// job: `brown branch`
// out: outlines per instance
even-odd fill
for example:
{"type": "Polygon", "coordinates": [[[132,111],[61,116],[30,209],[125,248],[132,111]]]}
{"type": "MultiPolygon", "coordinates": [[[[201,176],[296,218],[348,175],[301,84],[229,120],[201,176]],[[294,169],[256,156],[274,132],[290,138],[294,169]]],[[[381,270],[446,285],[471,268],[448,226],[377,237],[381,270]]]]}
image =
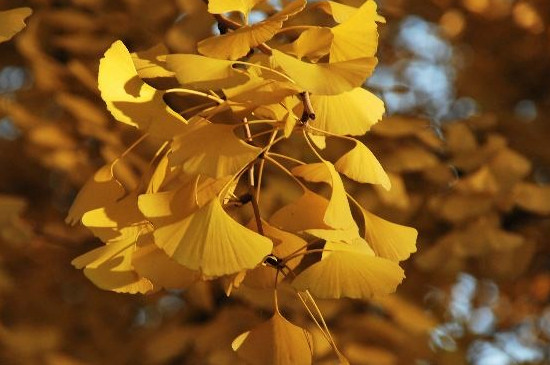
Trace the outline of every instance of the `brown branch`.
{"type": "MultiPolygon", "coordinates": [[[[251,196],[251,200],[258,232],[262,235],[264,235],[263,225],[261,219],[259,207],[256,197],[255,190],[256,190],[254,176],[255,166],[255,162],[249,167],[248,174],[249,192],[251,196]]],[[[245,131],[246,139],[249,144],[252,144],[253,142],[251,131],[246,117],[243,120],[243,126],[245,131]]]]}
{"type": "Polygon", "coordinates": [[[301,124],[305,124],[310,120],[315,120],[316,116],[313,107],[311,103],[309,91],[308,93],[307,91],[305,92],[300,93],[300,97],[304,106],[304,111],[300,119],[301,124]]]}

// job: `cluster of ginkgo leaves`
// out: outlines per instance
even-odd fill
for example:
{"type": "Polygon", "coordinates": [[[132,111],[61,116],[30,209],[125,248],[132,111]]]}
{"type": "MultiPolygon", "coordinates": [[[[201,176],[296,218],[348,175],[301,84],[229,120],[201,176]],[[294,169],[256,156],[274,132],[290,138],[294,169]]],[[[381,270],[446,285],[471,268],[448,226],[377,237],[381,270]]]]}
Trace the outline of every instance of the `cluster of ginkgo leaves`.
{"type": "MultiPolygon", "coordinates": [[[[115,120],[136,127],[144,133],[124,154],[101,168],[82,188],[69,212],[67,223],[81,222],[106,244],[75,259],[72,263],[100,288],[127,293],[149,293],[163,289],[185,288],[199,280],[225,279],[227,293],[241,285],[274,289],[274,313],[270,320],[236,338],[232,346],[245,361],[255,364],[311,364],[311,335],[282,316],[277,305],[277,285],[291,285],[331,344],[342,363],[348,362],[339,352],[313,298],[368,298],[393,292],[405,276],[398,263],[415,251],[416,230],[392,223],[370,213],[345,191],[345,178],[390,189],[389,178],[369,148],[351,136],[364,135],[384,114],[384,103],[361,86],[374,70],[378,43],[377,22],[383,22],[371,0],[357,8],[330,1],[307,4],[306,0],[289,1],[279,11],[257,0],[209,0],[207,9],[217,21],[220,34],[199,41],[196,54],[170,54],[162,44],[143,52],[131,53],[120,40],[113,43],[100,62],[98,81],[101,96],[115,120]],[[261,188],[276,171],[294,182],[302,194],[266,217],[261,205],[261,188]],[[146,139],[162,142],[138,186],[128,186],[117,174],[132,150],[146,139]],[[327,143],[341,143],[347,150],[334,162],[324,155],[327,143]],[[330,21],[328,26],[306,25],[308,12],[322,12],[330,21]],[[250,25],[250,11],[261,4],[266,18],[250,25]],[[296,157],[288,155],[297,142],[308,149],[296,157]],[[293,17],[293,26],[284,25],[293,17]]],[[[288,192],[280,191],[282,201],[288,192]]]]}

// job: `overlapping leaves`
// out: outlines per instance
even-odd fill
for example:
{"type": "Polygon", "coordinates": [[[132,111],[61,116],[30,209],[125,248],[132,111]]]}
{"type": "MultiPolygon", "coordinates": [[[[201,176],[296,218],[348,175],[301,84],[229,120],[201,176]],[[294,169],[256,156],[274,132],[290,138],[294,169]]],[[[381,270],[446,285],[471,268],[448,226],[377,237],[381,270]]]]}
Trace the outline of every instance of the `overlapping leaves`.
{"type": "MultiPolygon", "coordinates": [[[[84,269],[86,275],[101,288],[130,293],[187,287],[196,281],[224,277],[231,287],[245,286],[275,289],[290,282],[300,297],[307,294],[323,298],[369,298],[393,292],[405,276],[398,263],[415,251],[416,230],[395,224],[371,214],[347,193],[348,178],[360,184],[375,184],[390,190],[390,179],[369,147],[349,136],[363,135],[382,118],[384,104],[373,94],[360,87],[376,66],[377,24],[381,19],[372,0],[356,8],[330,2],[308,7],[305,0],[295,0],[255,24],[248,24],[248,16],[258,1],[208,1],[208,10],[219,24],[222,34],[205,38],[196,44],[197,54],[159,54],[162,44],[144,52],[130,53],[121,41],[114,42],[100,62],[98,83],[101,95],[114,119],[163,142],[137,182],[127,185],[114,168],[138,169],[130,157],[139,140],[113,162],[100,169],[81,190],[66,220],[73,224],[79,220],[106,244],[73,260],[74,265],[84,269]],[[284,176],[299,187],[302,195],[285,201],[268,217],[261,208],[262,185],[269,183],[272,173],[284,176]],[[287,20],[315,10],[316,6],[332,15],[338,24],[333,27],[298,26],[302,33],[293,38],[285,36],[287,20]],[[322,154],[328,140],[355,144],[336,160],[322,154]],[[309,153],[299,152],[297,157],[285,156],[293,142],[309,146],[309,153]],[[179,88],[161,89],[154,78],[168,79],[179,88]],[[313,257],[302,266],[302,257],[313,257]]],[[[273,317],[263,325],[239,337],[233,345],[238,354],[251,363],[266,361],[275,364],[311,363],[309,335],[283,318],[275,302],[273,317]]],[[[335,346],[339,358],[345,362],[335,346]]]]}

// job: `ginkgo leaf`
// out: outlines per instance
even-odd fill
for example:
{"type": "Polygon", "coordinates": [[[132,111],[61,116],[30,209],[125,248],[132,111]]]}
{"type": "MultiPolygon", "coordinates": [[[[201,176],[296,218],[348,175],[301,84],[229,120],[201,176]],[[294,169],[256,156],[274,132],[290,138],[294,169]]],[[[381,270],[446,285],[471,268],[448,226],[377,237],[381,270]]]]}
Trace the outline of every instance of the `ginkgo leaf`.
{"type": "Polygon", "coordinates": [[[332,16],[334,20],[338,23],[342,23],[344,22],[357,12],[357,8],[348,5],[342,4],[332,1],[320,1],[314,5],[316,9],[317,8],[332,16]]]}
{"type": "Polygon", "coordinates": [[[114,239],[119,235],[128,235],[139,236],[143,224],[146,224],[145,219],[138,209],[137,202],[137,198],[134,194],[130,194],[122,199],[111,202],[99,208],[88,211],[82,216],[82,224],[92,231],[92,233],[98,237],[104,242],[114,239]]]}
{"type": "Polygon", "coordinates": [[[99,208],[103,207],[119,199],[125,194],[125,190],[121,183],[114,177],[113,170],[117,160],[100,168],[86,183],[80,190],[69,211],[66,219],[66,223],[73,225],[80,221],[84,213],[99,208]]]}
{"type": "Polygon", "coordinates": [[[17,8],[4,11],[0,11],[0,43],[4,42],[12,38],[16,34],[20,32],[26,25],[24,21],[28,17],[32,14],[32,9],[25,7],[17,8]]]}
{"type": "Polygon", "coordinates": [[[345,242],[350,243],[359,238],[360,238],[358,230],[353,228],[350,228],[345,230],[325,229],[309,229],[304,231],[304,232],[312,235],[318,238],[320,238],[326,241],[341,242],[345,242]]]}
{"type": "Polygon", "coordinates": [[[377,4],[372,0],[368,0],[342,23],[332,28],[333,39],[330,51],[330,62],[338,62],[366,57],[373,57],[376,53],[378,44],[377,21],[378,17],[376,10],[377,4]]]}
{"type": "Polygon", "coordinates": [[[394,261],[401,261],[407,259],[411,253],[416,252],[416,241],[418,233],[414,228],[401,225],[387,221],[369,212],[365,209],[361,208],[365,226],[365,238],[376,254],[378,256],[394,261]]]}
{"type": "Polygon", "coordinates": [[[142,277],[147,278],[153,285],[155,289],[163,288],[170,289],[181,289],[186,288],[195,282],[200,278],[200,273],[189,269],[177,263],[172,259],[162,250],[155,245],[151,233],[140,237],[135,250],[132,255],[132,265],[137,273],[142,277]]]}
{"type": "Polygon", "coordinates": [[[244,227],[232,219],[223,209],[218,199],[214,198],[210,202],[182,220],[156,229],[153,233],[156,245],[163,249],[167,254],[179,263],[192,270],[199,270],[207,276],[218,276],[230,274],[246,269],[251,269],[259,263],[271,252],[273,244],[269,239],[244,227]]]}
{"type": "Polygon", "coordinates": [[[168,69],[174,71],[178,81],[183,85],[187,85],[193,88],[207,90],[211,89],[215,90],[225,88],[233,87],[246,82],[249,78],[245,72],[239,69],[233,68],[234,61],[223,60],[191,54],[172,54],[166,56],[166,62],[168,69]]]}
{"type": "Polygon", "coordinates": [[[153,286],[150,281],[138,275],[132,265],[132,255],[137,237],[126,236],[89,252],[74,259],[71,263],[78,269],[84,268],[84,274],[97,286],[102,289],[125,293],[145,293],[153,290],[153,286]]]}
{"type": "Polygon", "coordinates": [[[336,95],[311,95],[310,100],[316,115],[315,120],[310,121],[309,124],[314,127],[332,133],[340,135],[363,135],[375,124],[381,119],[385,111],[383,101],[365,89],[359,88],[336,95]]]}
{"type": "Polygon", "coordinates": [[[133,126],[151,134],[166,139],[170,139],[175,135],[181,133],[186,124],[185,119],[168,107],[163,100],[163,92],[157,90],[142,81],[139,77],[133,62],[131,54],[121,41],[115,41],[106,52],[100,63],[98,77],[98,83],[101,95],[113,117],[120,122],[133,126]]]}
{"type": "Polygon", "coordinates": [[[206,56],[223,59],[227,59],[236,60],[244,56],[253,48],[271,39],[282,26],[283,22],[303,9],[306,4],[306,0],[296,0],[287,4],[281,11],[266,19],[250,26],[246,25],[222,35],[210,37],[198,43],[197,48],[200,53],[206,56]]]}
{"type": "Polygon", "coordinates": [[[332,184],[332,177],[330,171],[327,167],[322,161],[318,163],[314,163],[301,165],[295,167],[291,169],[292,174],[296,176],[300,177],[307,181],[312,182],[323,182],[328,184],[332,184]]]}
{"type": "Polygon", "coordinates": [[[131,53],[133,63],[140,78],[174,77],[174,73],[166,68],[165,56],[163,60],[159,57],[168,53],[168,49],[164,44],[160,43],[146,50],[138,52],[131,53]]]}
{"type": "Polygon", "coordinates": [[[289,82],[267,79],[257,76],[253,76],[249,81],[243,84],[230,88],[222,89],[227,99],[239,103],[248,103],[255,106],[278,103],[284,99],[285,97],[299,93],[299,89],[296,85],[289,82]]]}
{"type": "Polygon", "coordinates": [[[198,177],[195,177],[184,183],[176,189],[164,192],[160,192],[140,195],[137,202],[139,209],[144,216],[157,228],[164,225],[172,223],[180,219],[187,217],[199,208],[196,198],[198,177]]]}
{"type": "Polygon", "coordinates": [[[291,203],[283,207],[274,213],[269,220],[270,224],[289,232],[299,232],[308,229],[318,228],[323,229],[330,228],[323,220],[329,202],[323,197],[309,190],[305,190],[304,194],[299,198],[291,203]]]}
{"type": "Polygon", "coordinates": [[[264,0],[210,0],[208,3],[208,12],[212,14],[221,14],[230,12],[237,11],[243,14],[246,20],[247,16],[253,7],[264,0]]]}
{"type": "Polygon", "coordinates": [[[169,156],[170,163],[173,165],[182,164],[183,171],[191,175],[204,174],[216,178],[233,175],[255,159],[260,154],[261,149],[248,144],[236,136],[233,132],[235,125],[213,124],[203,119],[199,119],[190,123],[186,131],[174,140],[171,154],[169,156]]]}
{"type": "Polygon", "coordinates": [[[324,247],[324,251],[321,260],[307,268],[293,280],[292,286],[299,291],[309,290],[315,296],[321,298],[338,298],[345,297],[359,299],[369,299],[376,296],[393,293],[404,277],[404,273],[397,263],[386,259],[375,256],[365,241],[359,241],[352,244],[337,242],[327,242],[324,247]]]}
{"type": "Polygon", "coordinates": [[[361,58],[341,62],[329,63],[318,63],[316,64],[303,62],[295,58],[277,50],[273,50],[273,60],[279,66],[300,86],[305,90],[317,95],[331,95],[340,94],[360,86],[368,76],[370,76],[377,63],[377,59],[373,57],[361,58]]]}
{"type": "Polygon", "coordinates": [[[299,37],[293,42],[288,45],[281,47],[280,50],[293,55],[300,59],[306,57],[312,61],[316,61],[329,53],[333,39],[333,35],[331,29],[326,27],[313,27],[301,33],[299,37]]]}
{"type": "Polygon", "coordinates": [[[334,165],[337,171],[356,181],[363,183],[379,184],[387,190],[390,190],[391,184],[388,176],[379,162],[371,151],[360,141],[355,141],[356,143],[355,147],[338,159],[338,160],[334,165]]]}
{"type": "Polygon", "coordinates": [[[323,220],[329,226],[336,229],[357,229],[357,226],[352,216],[344,186],[340,176],[332,164],[326,160],[318,163],[303,165],[296,167],[292,169],[293,174],[301,177],[308,181],[315,182],[324,182],[330,184],[332,188],[331,197],[327,206],[323,220]]]}
{"type": "MultiPolygon", "coordinates": [[[[270,238],[274,243],[272,254],[281,259],[286,257],[292,254],[300,252],[305,249],[307,242],[295,234],[278,229],[274,227],[262,220],[262,225],[265,236],[270,238]]],[[[264,265],[257,267],[252,270],[248,271],[243,283],[249,287],[261,289],[274,287],[277,272],[275,268],[264,265]]],[[[288,261],[285,265],[292,270],[296,268],[300,262],[303,256],[299,256],[288,261]]],[[[257,232],[256,223],[253,219],[247,226],[257,232]]],[[[280,272],[276,280],[279,282],[285,278],[280,272]]]]}
{"type": "Polygon", "coordinates": [[[258,365],[310,365],[312,362],[312,341],[311,334],[304,329],[293,324],[286,320],[277,310],[270,319],[251,330],[240,335],[233,341],[232,346],[233,350],[237,352],[238,356],[244,360],[249,364],[258,365]]]}

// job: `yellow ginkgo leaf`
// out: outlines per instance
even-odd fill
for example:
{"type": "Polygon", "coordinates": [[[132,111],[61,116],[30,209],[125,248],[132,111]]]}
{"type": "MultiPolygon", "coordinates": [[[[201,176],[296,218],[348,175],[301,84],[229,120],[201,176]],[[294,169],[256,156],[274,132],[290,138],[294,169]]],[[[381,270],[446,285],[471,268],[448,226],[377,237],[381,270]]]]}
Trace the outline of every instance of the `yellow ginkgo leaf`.
{"type": "Polygon", "coordinates": [[[244,15],[245,18],[247,18],[250,11],[256,5],[265,0],[209,0],[208,3],[208,12],[212,14],[221,14],[230,12],[237,11],[244,15]]]}
{"type": "Polygon", "coordinates": [[[113,117],[120,122],[136,127],[153,135],[166,139],[170,139],[175,135],[181,133],[186,124],[185,119],[168,107],[163,100],[163,92],[157,90],[142,81],[139,77],[133,62],[131,54],[121,41],[116,41],[109,48],[100,62],[98,77],[98,83],[101,95],[113,117]]]}
{"type": "Polygon", "coordinates": [[[132,257],[132,264],[135,270],[140,276],[148,279],[153,285],[155,289],[165,288],[168,289],[181,289],[186,288],[198,280],[200,276],[199,272],[191,270],[177,263],[167,255],[164,251],[159,248],[154,243],[152,234],[141,236],[132,257]]]}
{"type": "Polygon", "coordinates": [[[113,171],[116,161],[104,166],[97,171],[92,178],[89,179],[79,192],[72,205],[69,211],[66,219],[66,223],[73,225],[80,221],[84,213],[99,208],[103,207],[111,203],[116,201],[125,194],[125,189],[114,176],[113,171]]]}
{"type": "Polygon", "coordinates": [[[183,171],[191,175],[202,174],[217,178],[235,174],[256,158],[261,152],[260,148],[249,145],[234,134],[235,125],[213,124],[204,119],[198,119],[190,123],[186,131],[175,139],[169,159],[172,165],[181,164],[183,171]]]}
{"type": "Polygon", "coordinates": [[[345,297],[359,299],[369,299],[376,296],[393,293],[404,277],[404,273],[397,263],[386,259],[374,256],[373,252],[363,240],[352,243],[326,242],[321,260],[306,269],[296,277],[292,283],[293,287],[300,291],[310,290],[313,295],[320,298],[338,298],[345,297]]]}
{"type": "MultiPolygon", "coordinates": [[[[276,228],[262,220],[262,225],[265,236],[270,238],[274,243],[272,254],[281,259],[286,257],[291,254],[304,250],[307,244],[306,241],[296,235],[276,228]]],[[[273,287],[275,283],[276,273],[276,268],[262,265],[257,267],[252,270],[248,271],[243,283],[249,287],[260,289],[273,287]]],[[[285,265],[292,270],[298,266],[303,256],[298,256],[294,259],[289,260],[285,265]]],[[[257,232],[256,223],[253,219],[247,226],[257,232]]],[[[276,280],[279,282],[284,279],[284,275],[280,272],[276,280]]]]}
{"type": "Polygon", "coordinates": [[[215,90],[225,88],[233,87],[246,82],[249,78],[247,74],[243,71],[232,67],[235,62],[231,61],[218,59],[191,54],[172,54],[166,56],[166,62],[168,69],[174,72],[178,81],[182,84],[198,89],[207,90],[211,89],[215,90]]]}
{"type": "Polygon", "coordinates": [[[296,176],[300,177],[307,181],[312,182],[323,182],[328,184],[332,184],[332,177],[330,171],[327,167],[322,161],[318,163],[314,163],[301,165],[295,167],[291,169],[292,174],[296,176]]]}
{"type": "Polygon", "coordinates": [[[170,166],[167,154],[164,154],[159,161],[152,174],[147,187],[146,192],[149,193],[155,193],[161,190],[169,190],[172,185],[179,182],[178,178],[182,172],[180,166],[170,166]]]}
{"type": "Polygon", "coordinates": [[[305,57],[315,62],[330,52],[330,48],[333,40],[333,35],[331,29],[326,27],[313,27],[301,33],[299,37],[293,42],[286,46],[280,47],[280,50],[293,55],[300,59],[305,57]]]}
{"type": "Polygon", "coordinates": [[[170,191],[145,194],[139,195],[137,203],[140,211],[156,228],[168,224],[173,223],[190,215],[199,208],[196,198],[197,184],[198,178],[195,177],[182,184],[179,188],[170,191]]]}
{"type": "Polygon", "coordinates": [[[379,184],[387,190],[390,190],[391,184],[388,176],[379,162],[371,151],[360,141],[355,141],[356,143],[355,147],[341,157],[334,165],[337,171],[356,181],[363,183],[379,184]]]}
{"type": "Polygon", "coordinates": [[[236,60],[244,56],[253,48],[271,39],[282,26],[283,22],[303,9],[306,4],[306,0],[296,0],[287,4],[281,11],[266,19],[250,26],[246,25],[222,35],[210,37],[198,43],[197,48],[200,53],[206,56],[223,59],[227,59],[236,60]]]}
{"type": "Polygon", "coordinates": [[[277,310],[270,319],[251,330],[240,335],[233,341],[232,346],[233,350],[237,352],[238,356],[244,360],[249,364],[256,365],[310,365],[312,362],[312,338],[310,333],[286,320],[277,310]]]}
{"type": "Polygon", "coordinates": [[[137,198],[135,194],[130,194],[122,199],[111,202],[102,207],[88,211],[82,216],[82,224],[92,231],[92,233],[98,237],[104,242],[110,241],[120,235],[132,235],[137,239],[143,226],[146,222],[144,217],[138,209],[137,202],[137,198]]]}
{"type": "Polygon", "coordinates": [[[360,208],[364,219],[365,231],[365,238],[376,254],[378,256],[394,261],[401,261],[407,259],[411,253],[416,252],[416,245],[417,233],[416,229],[387,221],[369,212],[366,209],[360,208]]]}
{"type": "Polygon", "coordinates": [[[320,1],[313,6],[319,9],[332,16],[334,20],[338,23],[342,23],[344,22],[357,12],[357,8],[348,5],[342,4],[332,1],[320,1]]]}
{"type": "Polygon", "coordinates": [[[289,232],[300,232],[304,230],[317,228],[322,229],[330,228],[323,220],[329,202],[323,197],[307,189],[301,197],[289,204],[283,207],[274,213],[269,220],[270,224],[289,232]]]}
{"type": "Polygon", "coordinates": [[[174,260],[192,270],[199,270],[207,276],[218,276],[232,274],[245,269],[251,269],[261,262],[271,251],[273,245],[271,240],[242,226],[231,218],[223,209],[218,199],[214,198],[210,202],[182,220],[155,229],[153,233],[156,245],[163,249],[174,260]]]}
{"type": "Polygon", "coordinates": [[[323,229],[309,229],[304,231],[304,232],[327,241],[352,243],[356,239],[360,238],[358,230],[353,228],[345,230],[323,229]]]}
{"type": "Polygon", "coordinates": [[[376,12],[376,3],[372,0],[367,0],[359,9],[342,23],[332,28],[333,39],[330,51],[330,62],[338,62],[366,57],[373,57],[376,53],[378,42],[377,24],[378,16],[376,12]]]}
{"type": "Polygon", "coordinates": [[[313,127],[324,130],[328,132],[340,135],[363,135],[375,124],[381,119],[385,111],[383,101],[365,89],[359,88],[354,88],[353,90],[336,95],[310,95],[311,103],[316,115],[316,119],[309,122],[313,127]]]}
{"type": "Polygon", "coordinates": [[[4,11],[0,11],[0,43],[4,42],[12,38],[16,34],[22,30],[26,25],[24,20],[32,14],[32,9],[25,7],[17,8],[4,11]]]}
{"type": "Polygon", "coordinates": [[[102,246],[76,258],[71,263],[78,269],[84,268],[84,274],[97,286],[102,289],[125,293],[145,293],[153,290],[153,286],[151,282],[145,278],[139,276],[132,266],[132,255],[137,237],[133,237],[128,235],[102,246]]]}
{"type": "Polygon", "coordinates": [[[280,81],[272,79],[267,79],[257,76],[253,76],[249,81],[243,84],[230,88],[222,89],[227,99],[239,103],[248,103],[255,106],[274,104],[280,102],[286,97],[299,93],[299,89],[296,85],[286,81],[280,81]]]}
{"type": "Polygon", "coordinates": [[[377,63],[377,59],[373,57],[361,58],[341,62],[329,63],[320,63],[316,64],[303,62],[293,57],[279,51],[273,50],[273,60],[279,66],[301,87],[305,90],[317,95],[331,95],[340,94],[362,85],[366,78],[371,75],[377,63]]]}
{"type": "Polygon", "coordinates": [[[330,184],[332,188],[331,197],[327,206],[323,220],[329,226],[336,229],[349,230],[347,229],[357,230],[357,226],[352,216],[344,186],[340,176],[332,164],[326,160],[318,163],[303,165],[296,167],[292,170],[293,174],[301,177],[308,181],[315,182],[324,182],[330,184]]]}
{"type": "Polygon", "coordinates": [[[160,56],[168,54],[168,48],[164,44],[160,43],[144,51],[136,52],[131,54],[136,70],[140,78],[175,77],[174,73],[166,68],[165,56],[163,60],[160,56]]]}

